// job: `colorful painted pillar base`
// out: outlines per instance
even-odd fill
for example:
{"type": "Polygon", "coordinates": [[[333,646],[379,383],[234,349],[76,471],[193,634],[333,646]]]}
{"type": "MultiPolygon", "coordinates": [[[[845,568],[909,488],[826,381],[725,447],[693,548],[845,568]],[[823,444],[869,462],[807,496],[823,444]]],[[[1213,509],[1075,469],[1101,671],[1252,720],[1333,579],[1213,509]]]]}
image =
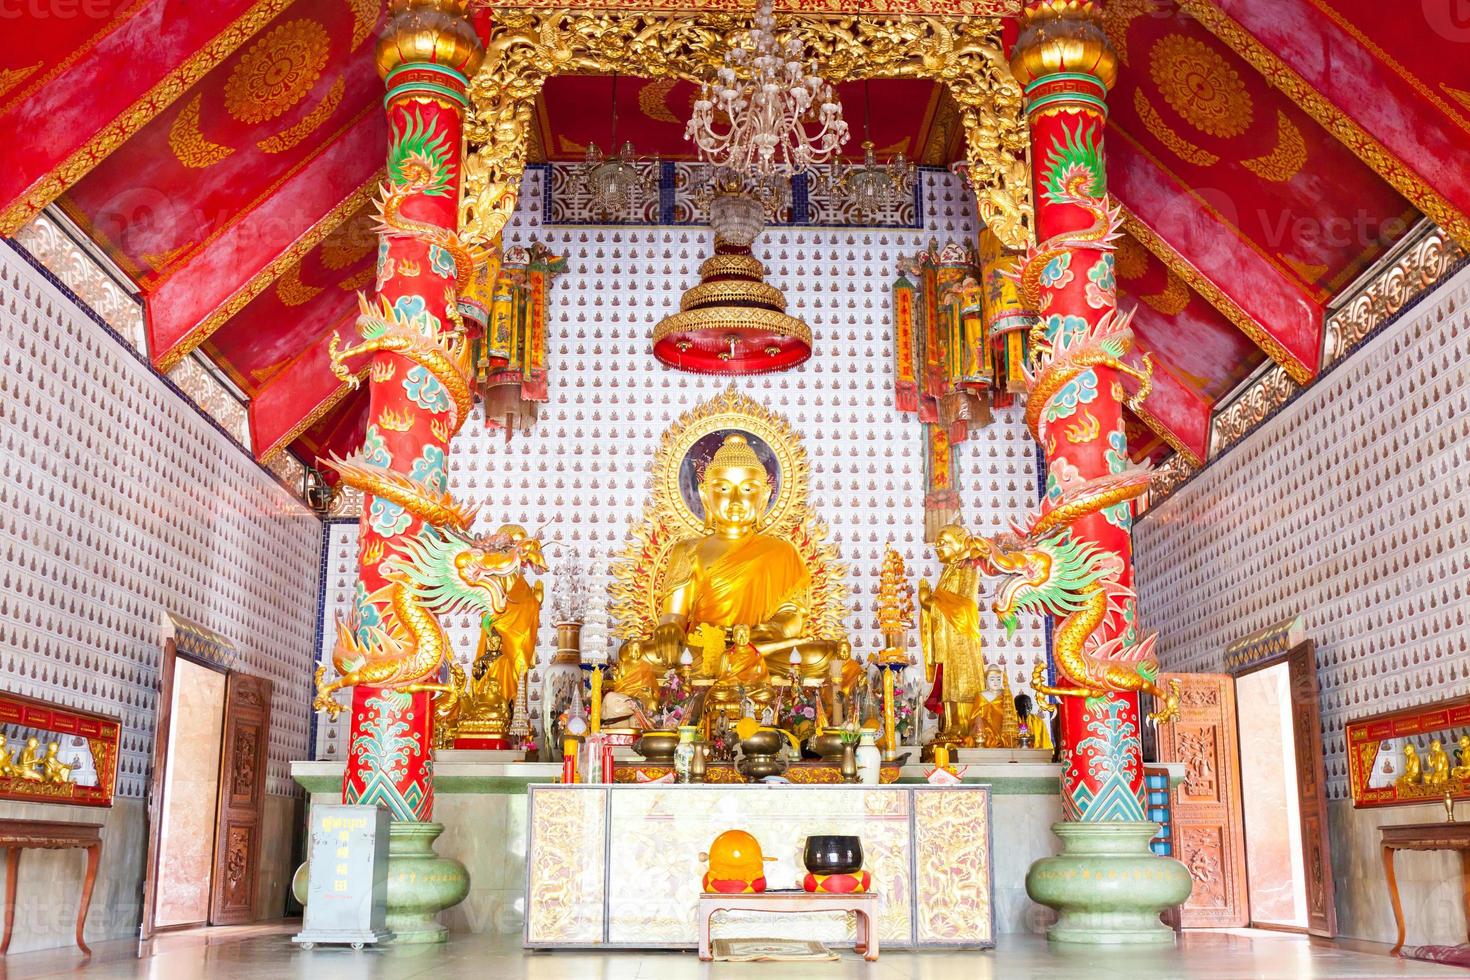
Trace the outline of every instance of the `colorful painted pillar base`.
{"type": "MultiPolygon", "coordinates": [[[[1039,317],[1032,339],[1036,368],[1026,414],[1047,458],[1048,480],[1041,515],[1083,498],[1102,501],[1109,488],[1128,481],[1147,486],[1129,460],[1123,406],[1130,396],[1122,384],[1126,372],[1146,393],[1147,377],[1130,371],[1118,360],[1132,340],[1125,319],[1118,316],[1111,244],[1116,223],[1107,195],[1104,144],[1108,91],[1116,77],[1117,60],[1089,0],[1027,0],[1010,64],[1024,91],[1032,151],[1037,244],[1018,278],[1024,305],[1039,317]],[[1103,342],[1118,348],[1113,364],[1075,361],[1073,351],[1103,342]]],[[[1154,855],[1147,846],[1158,827],[1145,819],[1137,671],[1127,652],[1145,654],[1132,591],[1131,504],[1117,496],[1064,523],[1075,557],[1094,582],[1077,593],[1088,609],[1062,616],[1054,635],[1067,766],[1061,778],[1065,821],[1053,827],[1064,853],[1035,863],[1027,877],[1028,894],[1060,915],[1048,934],[1054,941],[1106,945],[1173,943],[1173,931],[1159,920],[1159,912],[1187,899],[1193,882],[1182,863],[1154,855]],[[1089,682],[1097,688],[1084,693],[1072,686],[1089,682]],[[1098,682],[1103,667],[1112,675],[1098,682]]]]}

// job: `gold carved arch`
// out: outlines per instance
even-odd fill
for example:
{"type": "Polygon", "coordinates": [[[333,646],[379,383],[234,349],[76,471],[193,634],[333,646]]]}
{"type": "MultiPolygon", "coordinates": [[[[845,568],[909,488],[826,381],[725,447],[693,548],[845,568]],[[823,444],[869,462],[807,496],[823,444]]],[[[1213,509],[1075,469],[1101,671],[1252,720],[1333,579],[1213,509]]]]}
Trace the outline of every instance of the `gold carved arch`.
{"type": "MultiPolygon", "coordinates": [[[[498,10],[483,64],[471,83],[462,221],[465,238],[486,246],[494,240],[514,212],[531,136],[533,106],[547,78],[559,74],[603,75],[617,73],[646,78],[704,80],[721,64],[730,41],[749,27],[749,13],[628,10],[522,9],[498,10]]],[[[1005,59],[999,16],[909,16],[884,13],[866,16],[793,13],[777,16],[782,28],[803,39],[822,76],[833,82],[883,78],[927,79],[944,83],[960,107],[965,135],[968,176],[976,190],[980,218],[1010,247],[1022,247],[1030,237],[1032,208],[1022,92],[1005,59]]]]}

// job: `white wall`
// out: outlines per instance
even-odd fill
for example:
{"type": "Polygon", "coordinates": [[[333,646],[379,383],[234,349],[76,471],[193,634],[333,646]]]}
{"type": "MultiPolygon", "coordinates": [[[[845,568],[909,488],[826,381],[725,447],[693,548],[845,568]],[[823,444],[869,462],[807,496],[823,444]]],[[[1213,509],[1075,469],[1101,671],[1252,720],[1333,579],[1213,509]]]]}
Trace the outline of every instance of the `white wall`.
{"type": "MultiPolygon", "coordinates": [[[[1349,936],[1392,939],[1377,853],[1377,824],[1403,821],[1405,810],[1354,810],[1348,799],[1343,732],[1345,721],[1470,693],[1470,498],[1470,269],[1463,269],[1343,360],[1329,374],[1142,518],[1134,530],[1141,614],[1160,633],[1159,650],[1166,670],[1221,671],[1227,645],[1284,619],[1303,615],[1307,635],[1316,641],[1341,932],[1349,936]]],[[[1404,885],[1415,941],[1463,942],[1463,914],[1416,883],[1456,880],[1451,858],[1441,855],[1407,860],[1439,863],[1404,885]]]]}
{"type": "MultiPolygon", "coordinates": [[[[22,804],[7,805],[6,815],[61,813],[65,819],[106,819],[105,865],[131,869],[115,884],[110,907],[99,892],[87,935],[99,939],[131,935],[138,921],[134,892],[140,888],[145,794],[153,745],[161,609],[171,610],[228,637],[240,650],[236,667],[274,681],[267,788],[277,810],[297,795],[286,764],[308,750],[310,686],[322,535],[320,522],[239,447],[8,242],[0,245],[0,684],[9,691],[116,715],[123,723],[117,807],[110,813],[22,804]]],[[[68,943],[80,873],[59,856],[26,855],[46,902],[24,880],[19,903],[38,919],[17,936],[11,951],[68,943]]],[[[271,905],[281,893],[280,855],[269,855],[271,905]]]]}

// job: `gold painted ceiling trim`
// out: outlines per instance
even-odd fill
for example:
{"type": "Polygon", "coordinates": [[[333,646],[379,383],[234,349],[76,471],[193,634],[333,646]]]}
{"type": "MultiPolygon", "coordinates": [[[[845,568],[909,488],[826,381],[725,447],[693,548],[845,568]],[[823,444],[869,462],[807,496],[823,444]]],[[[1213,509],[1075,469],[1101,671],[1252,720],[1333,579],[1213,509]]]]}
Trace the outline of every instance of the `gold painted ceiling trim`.
{"type": "Polygon", "coordinates": [[[1199,468],[1202,464],[1200,457],[1166,424],[1146,408],[1146,402],[1132,409],[1144,424],[1174,450],[1190,467],[1199,468]]]}
{"type": "Polygon", "coordinates": [[[1470,245],[1470,218],[1436,191],[1404,162],[1324,96],[1311,84],[1239,24],[1207,0],[1179,0],[1179,5],[1216,37],[1259,71],[1268,83],[1284,93],[1379,176],[1462,244],[1470,245]]]}
{"type": "Polygon", "coordinates": [[[1312,369],[1289,351],[1254,318],[1231,299],[1210,279],[1204,275],[1168,243],[1131,211],[1123,208],[1124,230],[1161,261],[1169,271],[1181,279],[1255,343],[1258,347],[1300,384],[1305,384],[1313,375],[1312,369]]]}
{"type": "MultiPolygon", "coordinates": [[[[779,14],[844,15],[886,15],[977,17],[1015,17],[1021,14],[1022,0],[774,0],[774,11],[779,14]]],[[[573,0],[558,5],[557,9],[567,11],[611,12],[616,11],[726,13],[754,13],[756,0],[573,0]]],[[[491,5],[497,11],[546,8],[546,0],[495,0],[491,5]]]]}
{"type": "Polygon", "coordinates": [[[342,400],[362,382],[371,368],[369,363],[356,373],[356,383],[343,381],[310,412],[273,441],[271,445],[257,455],[257,461],[263,465],[269,464],[277,455],[340,404],[342,400]]]}
{"type": "Polygon", "coordinates": [[[249,279],[167,350],[156,356],[156,366],[165,372],[170,369],[303,259],[307,254],[355,213],[373,199],[384,176],[384,171],[380,170],[299,237],[265,267],[249,279]]]}
{"type": "Polygon", "coordinates": [[[48,173],[39,178],[0,214],[0,236],[11,236],[105,159],[123,143],[163,111],[291,4],[292,0],[261,0],[175,69],[167,74],[147,92],[48,173]]]}

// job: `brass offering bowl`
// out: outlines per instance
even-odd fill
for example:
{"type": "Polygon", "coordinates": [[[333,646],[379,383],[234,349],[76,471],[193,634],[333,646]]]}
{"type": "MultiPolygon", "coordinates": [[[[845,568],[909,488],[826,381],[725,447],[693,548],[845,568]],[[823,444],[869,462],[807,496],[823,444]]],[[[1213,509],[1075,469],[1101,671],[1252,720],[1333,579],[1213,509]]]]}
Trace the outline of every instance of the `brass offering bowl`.
{"type": "Polygon", "coordinates": [[[774,729],[760,729],[741,741],[741,745],[745,754],[768,756],[777,754],[788,741],[781,731],[774,729]]]}
{"type": "Polygon", "coordinates": [[[808,739],[808,748],[819,756],[823,761],[835,764],[840,763],[843,755],[843,745],[839,729],[829,728],[808,739]]]}
{"type": "Polygon", "coordinates": [[[862,869],[863,853],[860,837],[844,835],[816,835],[807,837],[804,849],[804,864],[808,871],[815,875],[855,874],[862,869]]]}
{"type": "Polygon", "coordinates": [[[650,730],[642,733],[635,742],[634,748],[647,762],[672,765],[676,748],[679,743],[679,735],[673,731],[650,730]]]}

